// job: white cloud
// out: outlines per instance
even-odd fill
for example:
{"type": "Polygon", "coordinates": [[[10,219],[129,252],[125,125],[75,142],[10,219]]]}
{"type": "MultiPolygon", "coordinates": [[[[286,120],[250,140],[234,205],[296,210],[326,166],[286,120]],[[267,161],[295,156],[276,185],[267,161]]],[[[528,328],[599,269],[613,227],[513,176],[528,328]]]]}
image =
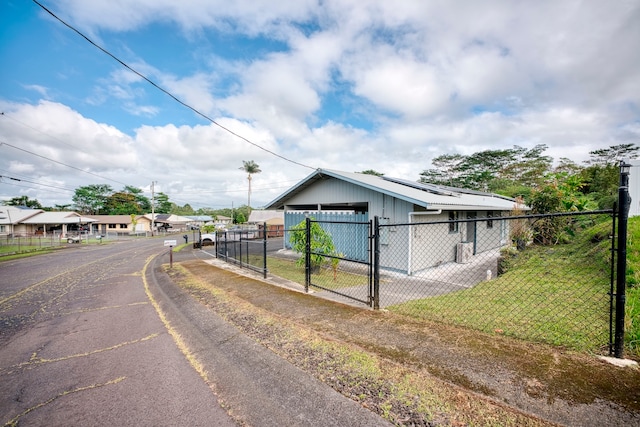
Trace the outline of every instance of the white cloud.
{"type": "MultiPolygon", "coordinates": [[[[36,81],[24,82],[22,86],[48,100],[31,105],[19,99],[0,105],[9,116],[29,126],[1,118],[1,140],[42,156],[148,190],[151,180],[179,202],[205,207],[245,203],[247,180],[240,168],[243,160],[255,160],[264,171],[254,177],[252,201],[264,204],[311,171],[270,153],[307,165],[351,171],[370,169],[413,180],[436,156],[448,153],[468,154],[489,149],[546,144],[553,158],[568,157],[578,162],[588,159],[588,151],[620,143],[638,142],[640,117],[640,48],[640,7],[637,2],[500,2],[365,1],[347,0],[273,2],[264,0],[247,2],[142,0],[136,2],[60,0],[53,3],[78,27],[111,42],[106,46],[125,52],[129,64],[187,103],[264,150],[196,116],[129,71],[113,64],[76,95],[36,81]],[[167,60],[171,52],[154,58],[127,37],[142,36],[153,27],[180,32],[171,41],[184,44],[196,66],[185,67],[167,60]],[[100,123],[90,118],[93,112],[105,107],[118,108],[128,120],[124,126],[116,114],[100,123]],[[226,54],[224,40],[259,46],[245,55],[226,54]],[[71,98],[83,100],[72,107],[71,98]]],[[[0,149],[0,169],[73,188],[98,178],[3,145],[0,149]]]]}

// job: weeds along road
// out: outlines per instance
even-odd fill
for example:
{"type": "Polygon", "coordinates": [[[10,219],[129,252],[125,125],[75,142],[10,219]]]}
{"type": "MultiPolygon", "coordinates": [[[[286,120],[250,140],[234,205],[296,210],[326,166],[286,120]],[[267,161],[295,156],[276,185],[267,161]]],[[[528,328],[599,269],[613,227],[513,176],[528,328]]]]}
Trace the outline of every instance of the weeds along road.
{"type": "Polygon", "coordinates": [[[154,274],[170,259],[163,240],[151,238],[88,246],[84,245],[18,260],[0,261],[0,425],[95,426],[131,425],[142,426],[231,426],[236,424],[255,426],[388,426],[388,422],[303,372],[244,335],[168,281],[166,274],[154,274]]]}

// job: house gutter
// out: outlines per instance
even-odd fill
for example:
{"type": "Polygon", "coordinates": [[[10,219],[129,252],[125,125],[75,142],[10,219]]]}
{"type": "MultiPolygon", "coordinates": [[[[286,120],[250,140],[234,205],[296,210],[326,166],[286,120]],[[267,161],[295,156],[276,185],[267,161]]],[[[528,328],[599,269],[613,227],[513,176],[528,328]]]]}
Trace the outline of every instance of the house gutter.
{"type": "MultiPolygon", "coordinates": [[[[408,256],[407,273],[408,277],[412,275],[412,254],[413,226],[411,225],[409,229],[409,241],[408,256]]],[[[437,210],[429,211],[413,212],[409,212],[409,223],[413,224],[413,219],[415,216],[426,215],[437,215],[442,213],[442,208],[437,210]]]]}

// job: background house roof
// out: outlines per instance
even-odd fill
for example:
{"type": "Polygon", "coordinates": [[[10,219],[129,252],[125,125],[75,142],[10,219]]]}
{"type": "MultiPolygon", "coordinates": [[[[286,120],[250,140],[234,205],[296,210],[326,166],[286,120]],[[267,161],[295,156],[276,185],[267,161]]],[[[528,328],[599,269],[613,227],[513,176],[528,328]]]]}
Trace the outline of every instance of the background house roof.
{"type": "Polygon", "coordinates": [[[284,220],[284,213],[280,211],[272,210],[252,210],[250,214],[248,222],[253,223],[259,223],[268,222],[275,219],[280,219],[284,220]]]}
{"type": "Polygon", "coordinates": [[[512,210],[516,202],[514,199],[495,194],[457,188],[440,186],[387,177],[381,177],[367,174],[346,172],[324,169],[318,169],[270,203],[266,205],[266,209],[283,209],[288,200],[301,193],[317,182],[328,179],[337,179],[400,199],[428,209],[463,210],[512,210]]]}
{"type": "Polygon", "coordinates": [[[26,209],[10,206],[0,206],[0,224],[18,224],[31,217],[40,213],[45,212],[40,209],[26,209]]]}
{"type": "Polygon", "coordinates": [[[22,221],[23,224],[79,224],[77,223],[83,224],[95,222],[96,220],[92,218],[82,216],[75,212],[41,212],[36,215],[22,221]]]}

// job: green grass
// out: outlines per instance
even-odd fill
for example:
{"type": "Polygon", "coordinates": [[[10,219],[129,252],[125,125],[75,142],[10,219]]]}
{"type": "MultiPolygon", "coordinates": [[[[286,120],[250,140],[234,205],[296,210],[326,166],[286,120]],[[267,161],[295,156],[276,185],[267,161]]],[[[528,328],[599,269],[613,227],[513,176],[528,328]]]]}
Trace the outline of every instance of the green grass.
{"type": "MultiPolygon", "coordinates": [[[[608,341],[610,264],[609,255],[611,246],[609,221],[594,225],[590,224],[577,232],[570,243],[556,246],[533,246],[515,255],[506,257],[507,272],[496,279],[478,284],[473,288],[441,296],[417,300],[391,307],[390,310],[420,318],[475,328],[486,332],[508,335],[528,340],[545,342],[579,350],[601,352],[605,350],[608,341]]],[[[628,268],[627,273],[628,283],[626,313],[626,353],[634,358],[640,355],[640,218],[632,218],[629,224],[628,268]]]]}
{"type": "Polygon", "coordinates": [[[469,289],[436,297],[421,299],[390,307],[390,310],[420,318],[475,328],[485,332],[502,334],[529,340],[538,341],[584,350],[596,350],[608,341],[608,274],[605,267],[583,261],[579,272],[575,271],[576,254],[569,254],[569,247],[555,248],[552,256],[547,255],[548,247],[528,248],[518,256],[507,273],[493,280],[481,283],[469,289]]]}
{"type": "Polygon", "coordinates": [[[629,220],[628,228],[627,267],[627,282],[625,326],[625,341],[627,350],[638,357],[640,357],[640,217],[634,217],[629,220]]]}
{"type": "MultiPolygon", "coordinates": [[[[312,283],[320,286],[326,289],[337,290],[353,286],[359,286],[368,283],[368,277],[365,275],[354,274],[339,270],[334,273],[333,269],[329,268],[322,268],[318,274],[312,274],[312,283]]],[[[305,284],[305,270],[303,266],[298,266],[295,261],[288,260],[274,257],[268,257],[268,269],[271,274],[284,278],[303,285],[305,284]]]]}

